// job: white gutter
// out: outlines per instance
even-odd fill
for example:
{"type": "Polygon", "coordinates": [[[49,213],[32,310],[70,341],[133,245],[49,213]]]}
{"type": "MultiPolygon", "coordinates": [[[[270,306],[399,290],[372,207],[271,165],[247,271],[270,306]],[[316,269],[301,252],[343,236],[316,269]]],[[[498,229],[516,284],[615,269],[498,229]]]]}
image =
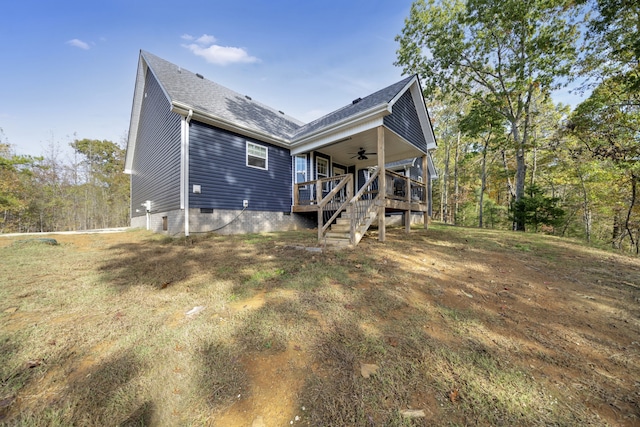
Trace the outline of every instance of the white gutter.
{"type": "Polygon", "coordinates": [[[171,111],[186,116],[187,112],[191,112],[193,118],[204,123],[210,124],[239,134],[247,136],[282,147],[289,148],[290,144],[289,140],[267,133],[258,131],[238,124],[226,119],[203,112],[193,111],[192,107],[186,104],[177,101],[173,101],[171,111]]]}
{"type": "Polygon", "coordinates": [[[183,123],[183,151],[182,155],[183,161],[183,181],[184,185],[183,189],[184,193],[184,212],[185,210],[184,227],[185,237],[189,236],[190,231],[189,228],[189,205],[190,207],[189,198],[189,124],[193,115],[193,110],[190,109],[183,123]]]}
{"type": "Polygon", "coordinates": [[[389,106],[386,102],[385,104],[380,104],[369,109],[359,113],[355,116],[351,116],[335,123],[330,126],[321,128],[311,133],[304,136],[303,138],[294,140],[291,144],[291,147],[299,146],[334,133],[336,133],[345,128],[355,126],[357,122],[365,121],[379,115],[385,116],[391,113],[389,106]]]}

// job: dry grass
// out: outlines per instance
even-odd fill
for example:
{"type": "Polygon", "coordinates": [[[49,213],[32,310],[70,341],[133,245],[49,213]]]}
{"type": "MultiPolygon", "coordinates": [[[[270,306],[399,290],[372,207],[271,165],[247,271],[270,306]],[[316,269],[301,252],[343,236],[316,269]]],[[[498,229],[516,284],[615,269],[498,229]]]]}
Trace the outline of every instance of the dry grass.
{"type": "Polygon", "coordinates": [[[408,237],[399,230],[389,230],[387,244],[366,237],[356,250],[316,253],[295,249],[295,245],[314,245],[314,232],[199,237],[173,240],[141,231],[105,235],[55,236],[60,246],[9,238],[0,239],[0,423],[7,425],[45,426],[144,425],[209,425],[224,426],[271,425],[356,426],[481,425],[636,425],[640,420],[640,261],[584,247],[574,242],[542,236],[436,226],[427,231],[415,229],[408,237]],[[360,374],[362,364],[377,364],[378,371],[367,379],[360,374]],[[408,409],[422,410],[425,417],[409,418],[402,415],[408,409]],[[193,307],[204,307],[200,312],[186,315],[193,307]]]}

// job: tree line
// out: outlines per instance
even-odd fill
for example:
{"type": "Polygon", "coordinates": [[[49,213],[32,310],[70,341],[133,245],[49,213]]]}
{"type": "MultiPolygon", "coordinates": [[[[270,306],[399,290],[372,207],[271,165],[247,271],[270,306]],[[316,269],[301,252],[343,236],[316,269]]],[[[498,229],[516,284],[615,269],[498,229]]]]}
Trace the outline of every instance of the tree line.
{"type": "Polygon", "coordinates": [[[434,158],[440,176],[434,186],[434,216],[442,221],[461,225],[535,231],[583,239],[588,242],[638,253],[640,248],[640,203],[638,191],[640,176],[640,36],[640,3],[633,0],[415,0],[398,40],[397,64],[407,73],[417,73],[420,77],[439,145],[434,158]],[[553,102],[552,93],[572,83],[586,98],[573,109],[553,102]]]}
{"type": "Polygon", "coordinates": [[[3,136],[0,141],[0,233],[17,232],[40,232],[94,229],[125,226],[129,225],[129,177],[123,173],[124,168],[125,148],[108,140],[76,139],[69,144],[74,151],[71,159],[63,159],[60,147],[52,141],[43,156],[28,156],[16,154],[3,136]]]}

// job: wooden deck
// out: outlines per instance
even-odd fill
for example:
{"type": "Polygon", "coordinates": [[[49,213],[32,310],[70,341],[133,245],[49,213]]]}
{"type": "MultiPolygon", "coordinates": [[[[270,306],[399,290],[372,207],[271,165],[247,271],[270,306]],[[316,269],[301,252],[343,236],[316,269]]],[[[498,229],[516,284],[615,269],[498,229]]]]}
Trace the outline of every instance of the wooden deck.
{"type": "Polygon", "coordinates": [[[376,217],[380,217],[380,209],[384,206],[384,212],[405,212],[405,225],[408,233],[410,226],[410,212],[417,212],[426,214],[428,210],[427,187],[424,183],[388,170],[384,170],[384,179],[382,183],[377,168],[368,181],[354,194],[356,183],[352,174],[342,175],[294,184],[294,203],[291,211],[295,213],[316,212],[318,217],[318,239],[327,243],[331,240],[341,240],[340,245],[350,244],[355,247],[376,217]],[[379,192],[380,188],[384,188],[384,196],[379,192]]]}

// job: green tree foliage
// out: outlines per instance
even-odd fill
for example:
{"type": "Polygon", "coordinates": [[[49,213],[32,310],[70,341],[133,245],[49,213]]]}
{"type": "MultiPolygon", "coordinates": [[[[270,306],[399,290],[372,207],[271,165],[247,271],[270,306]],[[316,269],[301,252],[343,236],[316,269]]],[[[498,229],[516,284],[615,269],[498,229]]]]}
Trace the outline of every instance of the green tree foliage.
{"type": "MultiPolygon", "coordinates": [[[[34,165],[40,159],[29,156],[16,155],[12,152],[11,147],[8,143],[0,142],[0,211],[2,215],[0,218],[0,233],[13,227],[14,218],[19,218],[27,208],[29,204],[28,191],[28,182],[32,176],[32,169],[34,165]]],[[[0,135],[2,131],[0,128],[0,135]]]]}
{"type": "Polygon", "coordinates": [[[83,194],[83,203],[78,208],[83,210],[87,222],[83,225],[87,228],[100,228],[107,227],[112,223],[122,223],[128,220],[129,178],[121,172],[124,170],[125,150],[111,141],[83,139],[75,140],[70,144],[77,154],[81,156],[77,180],[78,188],[83,194]]]}
{"type": "Polygon", "coordinates": [[[599,81],[610,79],[614,79],[628,87],[632,92],[640,91],[640,3],[636,0],[580,0],[589,5],[594,15],[589,22],[585,46],[587,54],[584,61],[584,72],[594,77],[599,81]]]}
{"type": "Polygon", "coordinates": [[[554,229],[562,225],[565,213],[559,204],[560,198],[545,196],[545,190],[534,184],[528,187],[526,195],[521,200],[516,202],[513,211],[513,216],[518,216],[517,220],[533,226],[535,231],[539,231],[541,226],[546,226],[554,229]]]}
{"type": "Polygon", "coordinates": [[[637,253],[640,246],[640,204],[638,190],[640,179],[640,91],[635,88],[635,80],[615,76],[599,85],[593,92],[590,97],[578,106],[571,116],[568,126],[571,133],[594,158],[599,161],[600,167],[610,167],[620,178],[610,183],[612,187],[622,186],[627,188],[624,204],[624,212],[620,203],[612,203],[618,207],[614,210],[612,240],[614,247],[619,247],[627,236],[637,253]]]}
{"type": "Polygon", "coordinates": [[[0,208],[2,215],[0,219],[0,232],[17,231],[23,232],[72,230],[124,226],[128,224],[129,216],[129,179],[123,172],[125,150],[113,142],[83,139],[73,141],[71,145],[75,153],[75,159],[71,164],[62,161],[59,146],[52,141],[43,157],[16,156],[12,153],[8,143],[0,143],[0,208]]]}
{"type": "MultiPolygon", "coordinates": [[[[412,6],[410,15],[398,40],[400,44],[397,63],[408,73],[418,73],[425,85],[426,92],[431,95],[438,89],[468,97],[501,115],[506,121],[516,148],[516,173],[515,192],[516,202],[525,196],[526,154],[530,147],[531,105],[536,92],[547,95],[562,84],[564,78],[568,78],[577,59],[576,44],[578,29],[575,19],[577,13],[567,0],[534,0],[524,2],[520,0],[470,0],[465,2],[458,0],[429,1],[417,0],[412,6]]],[[[524,223],[514,223],[514,230],[524,230],[524,223]]]]}

